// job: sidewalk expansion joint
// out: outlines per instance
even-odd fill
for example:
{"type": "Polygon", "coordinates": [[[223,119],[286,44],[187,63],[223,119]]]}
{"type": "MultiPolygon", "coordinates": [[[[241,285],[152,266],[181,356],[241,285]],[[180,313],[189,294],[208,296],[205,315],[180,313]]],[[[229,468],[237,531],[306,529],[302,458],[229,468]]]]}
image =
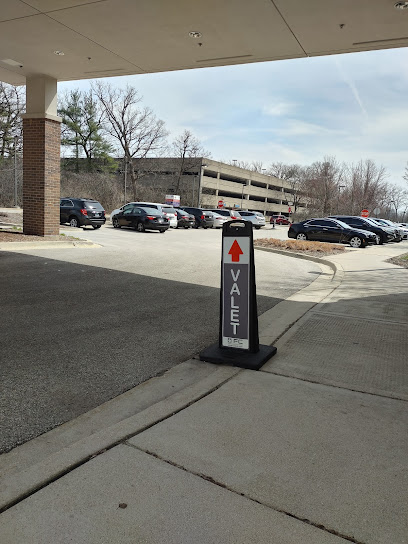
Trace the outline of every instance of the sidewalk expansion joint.
{"type": "Polygon", "coordinates": [[[274,371],[266,371],[261,368],[258,372],[263,372],[267,374],[271,374],[287,378],[293,380],[320,385],[327,387],[335,388],[371,396],[385,398],[397,401],[408,402],[408,399],[404,398],[387,395],[379,393],[374,393],[370,392],[334,384],[327,383],[323,383],[319,381],[310,379],[302,378],[274,371]]]}
{"type": "Polygon", "coordinates": [[[383,319],[375,317],[364,316],[347,314],[343,313],[333,312],[326,312],[323,310],[313,311],[315,307],[308,310],[316,314],[329,316],[346,318],[351,319],[356,319],[364,321],[382,323],[396,324],[407,325],[408,327],[408,321],[402,321],[390,319],[383,319]]]}
{"type": "Polygon", "coordinates": [[[179,408],[174,410],[162,417],[157,419],[153,422],[142,426],[135,432],[129,433],[114,442],[108,446],[89,455],[80,460],[74,462],[67,468],[59,471],[42,483],[34,486],[26,492],[21,494],[4,506],[0,508],[0,515],[36,493],[51,484],[77,469],[98,456],[108,451],[147,430],[179,413],[212,393],[237,376],[243,370],[239,370],[236,374],[227,378],[209,390],[199,395],[179,408]]]}
{"type": "Polygon", "coordinates": [[[194,471],[186,468],[182,465],[168,459],[162,457],[158,454],[149,450],[146,450],[126,441],[123,444],[153,457],[167,464],[183,471],[187,473],[198,477],[208,482],[224,489],[236,495],[238,495],[250,501],[269,509],[316,528],[327,533],[329,533],[354,544],[368,544],[364,542],[356,539],[354,537],[343,534],[333,529],[327,527],[322,524],[313,521],[296,515],[292,513],[269,504],[264,503],[246,494],[229,487],[224,483],[216,480],[210,476],[203,473],[194,471]]]}

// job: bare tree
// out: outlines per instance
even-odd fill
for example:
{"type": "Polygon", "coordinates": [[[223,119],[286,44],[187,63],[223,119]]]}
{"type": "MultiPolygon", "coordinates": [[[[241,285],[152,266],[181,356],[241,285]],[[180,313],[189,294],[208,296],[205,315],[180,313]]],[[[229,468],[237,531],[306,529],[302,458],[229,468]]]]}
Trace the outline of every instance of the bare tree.
{"type": "Polygon", "coordinates": [[[10,157],[14,155],[15,149],[19,152],[22,148],[22,124],[21,115],[25,109],[25,102],[23,88],[17,86],[9,85],[0,81],[0,160],[8,156],[10,157]]]}
{"type": "Polygon", "coordinates": [[[399,210],[404,209],[403,217],[405,216],[407,202],[408,196],[408,192],[401,186],[394,184],[389,184],[387,194],[386,200],[388,205],[389,210],[393,209],[394,213],[394,220],[398,222],[399,216],[399,210]]]}
{"type": "Polygon", "coordinates": [[[197,164],[197,158],[202,157],[210,158],[211,154],[209,151],[205,150],[200,141],[188,130],[184,130],[184,132],[173,140],[171,148],[172,154],[176,157],[180,159],[178,169],[176,175],[175,192],[176,190],[177,195],[180,189],[180,182],[184,172],[190,172],[197,164]]]}
{"type": "Polygon", "coordinates": [[[340,186],[344,180],[344,165],[338,163],[335,157],[325,157],[323,161],[317,161],[305,169],[302,181],[301,192],[302,192],[310,210],[314,213],[318,213],[325,216],[335,213],[337,205],[340,186]]]}
{"type": "Polygon", "coordinates": [[[105,109],[107,120],[104,128],[116,143],[118,148],[122,151],[126,162],[129,166],[129,171],[134,201],[137,199],[137,174],[135,170],[134,159],[142,159],[154,155],[162,154],[166,145],[166,138],[168,134],[162,120],[157,119],[152,110],[146,107],[142,108],[139,105],[143,99],[135,88],[128,85],[125,89],[115,88],[111,84],[98,81],[92,85],[93,90],[105,109]]]}
{"type": "Polygon", "coordinates": [[[254,172],[263,173],[264,169],[265,171],[267,169],[263,168],[263,163],[260,161],[255,161],[249,162],[251,161],[229,160],[225,161],[221,160],[221,162],[244,169],[249,170],[254,172]]]}
{"type": "Polygon", "coordinates": [[[354,214],[360,214],[361,210],[366,208],[371,211],[378,207],[382,207],[385,202],[387,194],[387,173],[385,167],[377,165],[370,159],[349,165],[346,173],[346,188],[343,194],[343,199],[348,198],[348,213],[354,214]]]}

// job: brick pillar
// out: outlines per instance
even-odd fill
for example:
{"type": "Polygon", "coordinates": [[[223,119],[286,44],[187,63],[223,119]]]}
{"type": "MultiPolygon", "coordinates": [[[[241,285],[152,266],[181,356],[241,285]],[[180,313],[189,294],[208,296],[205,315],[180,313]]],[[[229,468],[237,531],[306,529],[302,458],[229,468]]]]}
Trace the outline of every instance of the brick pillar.
{"type": "Polygon", "coordinates": [[[44,118],[32,118],[24,115],[23,123],[23,233],[43,236],[59,234],[59,227],[60,177],[60,121],[44,118]]]}

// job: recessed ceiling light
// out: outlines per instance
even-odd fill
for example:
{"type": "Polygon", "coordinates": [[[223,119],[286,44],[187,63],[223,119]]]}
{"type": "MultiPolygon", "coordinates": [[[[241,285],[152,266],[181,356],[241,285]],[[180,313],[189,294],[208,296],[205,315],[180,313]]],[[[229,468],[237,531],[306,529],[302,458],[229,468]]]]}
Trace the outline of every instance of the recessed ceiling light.
{"type": "Polygon", "coordinates": [[[395,3],[394,7],[401,10],[408,9],[408,1],[400,1],[396,3],[395,3]]]}
{"type": "Polygon", "coordinates": [[[190,31],[189,34],[190,37],[193,38],[199,38],[203,35],[200,32],[196,31],[190,31]]]}
{"type": "Polygon", "coordinates": [[[60,56],[64,56],[64,52],[59,50],[57,50],[53,52],[55,53],[53,54],[60,56]]]}

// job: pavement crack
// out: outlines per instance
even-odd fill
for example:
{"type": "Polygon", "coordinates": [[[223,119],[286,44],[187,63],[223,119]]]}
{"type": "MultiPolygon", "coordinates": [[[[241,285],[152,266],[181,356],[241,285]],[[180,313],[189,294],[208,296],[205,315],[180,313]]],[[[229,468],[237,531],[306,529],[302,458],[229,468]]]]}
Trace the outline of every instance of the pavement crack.
{"type": "Polygon", "coordinates": [[[210,483],[262,506],[314,527],[318,529],[336,536],[354,544],[368,544],[356,539],[352,536],[342,533],[334,529],[329,528],[322,524],[297,515],[267,503],[262,502],[247,494],[234,489],[223,482],[217,480],[206,474],[189,469],[174,461],[163,457],[156,452],[139,447],[126,441],[123,444],[136,450],[147,454],[167,464],[183,471],[187,473],[198,477],[210,483]]]}
{"type": "Polygon", "coordinates": [[[265,372],[266,374],[270,374],[304,382],[309,383],[335,388],[367,395],[384,398],[397,401],[408,402],[408,399],[384,394],[370,392],[361,390],[354,388],[322,382],[315,380],[293,376],[286,374],[280,372],[260,369],[259,372],[265,372]]]}

